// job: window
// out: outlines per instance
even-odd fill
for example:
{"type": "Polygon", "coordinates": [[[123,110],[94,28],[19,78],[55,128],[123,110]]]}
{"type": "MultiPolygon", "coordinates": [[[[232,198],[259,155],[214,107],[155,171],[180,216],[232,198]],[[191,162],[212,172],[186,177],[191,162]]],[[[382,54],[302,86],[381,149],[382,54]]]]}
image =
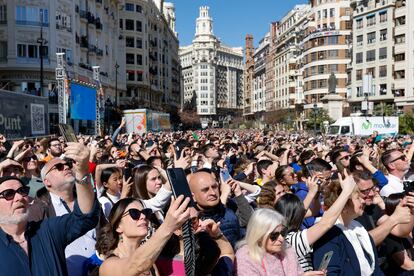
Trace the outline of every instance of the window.
{"type": "Polygon", "coordinates": [[[394,60],[397,61],[405,61],[405,53],[400,53],[402,54],[397,54],[394,56],[394,60]]]}
{"type": "Polygon", "coordinates": [[[387,93],[387,84],[380,84],[379,89],[380,95],[386,95],[387,93]]]}
{"type": "Polygon", "coordinates": [[[384,41],[387,40],[387,29],[382,29],[384,30],[380,30],[380,41],[384,41]]]}
{"type": "Polygon", "coordinates": [[[398,70],[400,71],[395,71],[394,74],[394,78],[397,79],[405,79],[405,70],[398,70]]]}
{"type": "Polygon", "coordinates": [[[358,86],[360,87],[356,87],[357,97],[359,97],[363,96],[362,90],[362,86],[358,86]]]}
{"type": "Polygon", "coordinates": [[[324,9],[323,12],[323,18],[327,18],[327,9],[324,9]]]}
{"type": "Polygon", "coordinates": [[[136,80],[135,79],[134,75],[134,71],[127,71],[127,80],[132,81],[136,80]]]}
{"type": "Polygon", "coordinates": [[[332,37],[328,37],[328,44],[326,45],[334,45],[338,44],[338,36],[330,36],[332,37]]]}
{"type": "Polygon", "coordinates": [[[141,71],[137,71],[137,81],[143,81],[143,72],[141,71]]]}
{"type": "Polygon", "coordinates": [[[141,54],[137,54],[136,56],[137,60],[137,65],[142,65],[142,55],[141,54]]]}
{"type": "Polygon", "coordinates": [[[357,19],[356,22],[357,29],[362,29],[363,27],[363,22],[362,17],[361,19],[357,19]]]}
{"type": "Polygon", "coordinates": [[[363,35],[359,35],[358,37],[357,35],[357,41],[356,39],[357,42],[357,46],[359,46],[363,45],[363,35]]]}
{"type": "Polygon", "coordinates": [[[335,17],[335,8],[331,8],[330,11],[330,17],[335,17]]]}
{"type": "Polygon", "coordinates": [[[38,58],[38,46],[36,45],[28,45],[28,53],[27,57],[30,58],[34,58],[34,59],[38,58]]]}
{"type": "Polygon", "coordinates": [[[375,60],[375,50],[369,50],[371,51],[367,51],[366,54],[366,62],[376,61],[375,60]]]}
{"type": "Polygon", "coordinates": [[[26,57],[27,54],[26,53],[27,49],[26,51],[27,48],[26,45],[22,44],[17,44],[17,56],[20,57],[26,57]]]}
{"type": "Polygon", "coordinates": [[[7,59],[7,42],[5,41],[1,41],[0,44],[0,61],[3,61],[7,59]]]}
{"type": "Polygon", "coordinates": [[[367,44],[370,44],[375,43],[376,39],[376,32],[370,32],[372,33],[368,33],[367,36],[367,44]]]}
{"type": "Polygon", "coordinates": [[[328,56],[331,57],[338,57],[338,50],[329,50],[328,52],[328,56]]]}
{"type": "Polygon", "coordinates": [[[387,11],[382,11],[384,12],[380,12],[380,23],[386,22],[387,20],[387,11]]]}
{"type": "Polygon", "coordinates": [[[122,29],[123,29],[123,20],[121,19],[119,19],[119,28],[122,29]]]}
{"type": "Polygon", "coordinates": [[[142,13],[142,6],[138,5],[136,5],[136,12],[141,13],[142,13]]]}
{"type": "Polygon", "coordinates": [[[137,38],[136,41],[136,48],[138,48],[142,49],[142,39],[141,38],[137,38]]]}
{"type": "Polygon", "coordinates": [[[380,61],[382,59],[386,59],[387,57],[387,49],[385,46],[384,48],[380,48],[379,51],[379,57],[380,61]]]}
{"type": "Polygon", "coordinates": [[[141,32],[142,32],[142,22],[140,21],[136,21],[136,31],[141,32]]]}
{"type": "Polygon", "coordinates": [[[356,63],[359,64],[357,63],[362,63],[363,61],[363,53],[362,52],[360,53],[356,53],[356,63]]]}
{"type": "Polygon", "coordinates": [[[367,27],[369,27],[375,25],[376,21],[375,15],[371,15],[366,17],[367,21],[367,27]]]}
{"type": "Polygon", "coordinates": [[[331,72],[335,73],[338,73],[338,64],[331,64],[330,67],[330,72],[333,73],[331,72]]]}
{"type": "Polygon", "coordinates": [[[373,79],[374,77],[375,79],[375,69],[373,66],[372,68],[368,68],[366,69],[366,73],[367,75],[371,75],[373,79]]]}
{"type": "Polygon", "coordinates": [[[126,37],[126,47],[134,47],[134,37],[126,37]]]}
{"type": "Polygon", "coordinates": [[[1,7],[0,5],[0,22],[6,22],[7,20],[7,7],[6,5],[2,5],[1,7]]]}
{"type": "Polygon", "coordinates": [[[406,25],[404,24],[406,24],[406,20],[405,16],[401,16],[403,17],[399,17],[395,19],[395,22],[396,26],[406,25]]]}
{"type": "Polygon", "coordinates": [[[125,3],[125,10],[128,11],[134,11],[134,4],[130,3],[125,3]]]}
{"type": "Polygon", "coordinates": [[[362,80],[362,69],[360,70],[356,70],[356,80],[362,80]]]}
{"type": "Polygon", "coordinates": [[[44,26],[48,26],[49,21],[48,14],[48,9],[45,9],[36,7],[32,7],[16,6],[16,22],[17,24],[28,25],[40,26],[41,21],[42,22],[44,26]]]}
{"type": "Polygon", "coordinates": [[[384,66],[380,66],[379,69],[379,77],[386,77],[387,75],[387,67],[385,64],[384,66]]]}
{"type": "Polygon", "coordinates": [[[400,44],[405,43],[405,34],[402,35],[396,36],[395,37],[395,42],[396,44],[400,44]]]}
{"type": "Polygon", "coordinates": [[[125,29],[128,30],[132,30],[133,32],[134,28],[134,20],[126,19],[125,22],[125,29]]]}
{"type": "Polygon", "coordinates": [[[128,53],[126,55],[126,64],[135,64],[134,58],[134,54],[128,53]]]}

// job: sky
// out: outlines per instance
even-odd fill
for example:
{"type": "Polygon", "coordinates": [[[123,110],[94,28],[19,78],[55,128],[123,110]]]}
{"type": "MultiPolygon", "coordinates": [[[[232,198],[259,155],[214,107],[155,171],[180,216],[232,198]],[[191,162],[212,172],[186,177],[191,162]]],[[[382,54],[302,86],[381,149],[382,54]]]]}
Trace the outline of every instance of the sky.
{"type": "Polygon", "coordinates": [[[213,32],[224,44],[234,47],[244,47],[245,43],[245,34],[253,34],[255,46],[260,41],[269,30],[271,22],[279,20],[285,15],[297,4],[305,4],[309,2],[308,0],[168,0],[164,2],[172,2],[175,4],[176,20],[176,29],[181,46],[185,46],[191,44],[195,33],[195,23],[196,19],[199,15],[199,6],[210,6],[209,14],[213,19],[213,32]]]}

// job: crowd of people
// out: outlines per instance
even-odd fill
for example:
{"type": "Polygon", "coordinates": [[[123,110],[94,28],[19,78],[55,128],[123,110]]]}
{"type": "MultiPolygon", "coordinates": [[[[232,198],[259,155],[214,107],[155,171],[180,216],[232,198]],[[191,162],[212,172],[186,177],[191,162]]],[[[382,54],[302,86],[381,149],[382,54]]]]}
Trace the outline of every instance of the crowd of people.
{"type": "Polygon", "coordinates": [[[172,132],[125,133],[123,120],[112,136],[77,136],[78,142],[67,142],[60,136],[10,141],[0,134],[0,259],[0,275],[279,275],[414,275],[414,194],[413,139],[410,135],[382,136],[375,132],[369,137],[331,137],[306,133],[296,134],[280,131],[214,129],[172,132]],[[174,196],[174,187],[167,176],[169,168],[180,168],[185,172],[188,184],[192,197],[174,196]]]}

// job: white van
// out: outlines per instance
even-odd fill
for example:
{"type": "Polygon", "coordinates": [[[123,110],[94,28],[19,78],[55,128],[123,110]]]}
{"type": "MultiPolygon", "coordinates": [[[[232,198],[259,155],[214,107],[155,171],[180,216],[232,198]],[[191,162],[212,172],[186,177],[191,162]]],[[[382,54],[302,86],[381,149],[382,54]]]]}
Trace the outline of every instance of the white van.
{"type": "Polygon", "coordinates": [[[339,119],[334,123],[329,126],[328,135],[333,136],[343,135],[348,136],[370,136],[375,130],[380,134],[385,134],[394,135],[398,133],[399,125],[398,117],[387,117],[344,117],[339,119]]]}

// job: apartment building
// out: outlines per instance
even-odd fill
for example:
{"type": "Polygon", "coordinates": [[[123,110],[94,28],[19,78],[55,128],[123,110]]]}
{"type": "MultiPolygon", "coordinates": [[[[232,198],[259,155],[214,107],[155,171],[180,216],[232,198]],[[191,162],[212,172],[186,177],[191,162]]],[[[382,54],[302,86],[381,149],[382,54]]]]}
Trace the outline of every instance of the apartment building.
{"type": "Polygon", "coordinates": [[[200,116],[203,124],[216,124],[229,121],[231,113],[241,109],[243,104],[243,52],[241,47],[230,47],[223,44],[213,33],[213,19],[209,16],[209,7],[200,7],[199,16],[196,20],[196,28],[195,37],[191,45],[180,47],[179,55],[182,69],[183,89],[184,102],[190,102],[195,94],[197,105],[197,112],[200,116]]]}
{"type": "Polygon", "coordinates": [[[344,97],[346,96],[347,88],[347,67],[351,61],[350,50],[352,39],[352,23],[351,19],[352,13],[349,0],[310,0],[312,10],[305,34],[301,46],[303,50],[301,65],[302,63],[303,77],[304,109],[320,108],[324,107],[323,106],[321,99],[328,94],[328,79],[333,72],[337,79],[336,93],[344,97]]]}
{"type": "Polygon", "coordinates": [[[266,64],[267,58],[269,54],[270,38],[270,33],[267,33],[264,38],[260,41],[258,46],[255,50],[253,54],[254,64],[253,72],[252,93],[252,113],[254,113],[256,119],[260,120],[264,120],[264,114],[266,110],[266,64]]]}
{"type": "Polygon", "coordinates": [[[254,60],[253,56],[254,54],[253,36],[249,34],[245,36],[245,54],[244,77],[243,82],[244,92],[243,111],[243,115],[246,119],[250,119],[253,115],[252,104],[253,86],[254,60]]]}
{"type": "Polygon", "coordinates": [[[162,0],[131,0],[126,1],[120,14],[119,25],[121,32],[121,37],[125,42],[125,59],[126,65],[125,72],[127,84],[126,92],[120,93],[120,100],[122,106],[129,107],[144,107],[156,110],[167,109],[171,107],[177,108],[180,104],[180,68],[178,55],[179,43],[175,29],[175,9],[173,4],[165,2],[162,0]]]}

